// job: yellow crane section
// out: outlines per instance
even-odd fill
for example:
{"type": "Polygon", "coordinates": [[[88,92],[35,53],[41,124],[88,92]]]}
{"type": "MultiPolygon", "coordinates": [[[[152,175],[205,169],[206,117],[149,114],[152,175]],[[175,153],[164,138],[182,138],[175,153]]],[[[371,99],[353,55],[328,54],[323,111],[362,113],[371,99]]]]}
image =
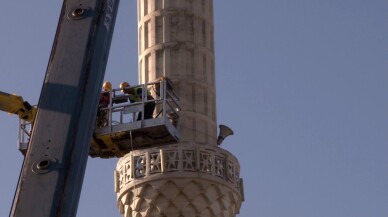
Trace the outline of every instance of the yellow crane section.
{"type": "Polygon", "coordinates": [[[9,113],[18,115],[20,119],[22,119],[28,121],[32,123],[34,122],[36,116],[37,108],[32,106],[26,101],[24,101],[22,97],[17,95],[7,93],[0,91],[0,110],[4,111],[9,113]]]}

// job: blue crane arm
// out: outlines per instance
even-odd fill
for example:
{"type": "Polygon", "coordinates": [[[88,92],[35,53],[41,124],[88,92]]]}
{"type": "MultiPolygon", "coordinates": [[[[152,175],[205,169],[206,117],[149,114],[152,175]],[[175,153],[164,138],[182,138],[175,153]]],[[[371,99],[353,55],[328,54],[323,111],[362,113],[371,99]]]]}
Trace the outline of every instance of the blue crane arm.
{"type": "Polygon", "coordinates": [[[118,6],[120,0],[64,0],[52,49],[38,105],[38,109],[20,176],[10,215],[14,217],[39,216],[50,217],[60,216],[65,217],[72,217],[76,216],[79,199],[95,122],[100,91],[103,82],[118,6]]]}

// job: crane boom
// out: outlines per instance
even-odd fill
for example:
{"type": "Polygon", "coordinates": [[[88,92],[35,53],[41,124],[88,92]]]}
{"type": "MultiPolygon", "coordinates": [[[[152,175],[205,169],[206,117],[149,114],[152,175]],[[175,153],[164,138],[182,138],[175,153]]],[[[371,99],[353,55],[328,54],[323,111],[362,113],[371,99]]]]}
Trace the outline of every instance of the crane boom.
{"type": "Polygon", "coordinates": [[[56,216],[69,217],[76,216],[77,209],[92,136],[101,86],[103,82],[118,6],[120,0],[64,0],[40,98],[29,145],[21,172],[10,216],[17,217],[31,216],[36,217],[52,217],[56,216]]]}

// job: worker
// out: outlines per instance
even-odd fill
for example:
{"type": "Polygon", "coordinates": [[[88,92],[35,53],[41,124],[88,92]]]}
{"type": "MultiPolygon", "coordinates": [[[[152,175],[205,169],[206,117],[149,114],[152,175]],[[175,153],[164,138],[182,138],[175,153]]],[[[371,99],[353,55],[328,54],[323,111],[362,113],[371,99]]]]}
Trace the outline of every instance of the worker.
{"type": "MultiPolygon", "coordinates": [[[[133,103],[136,102],[141,102],[142,100],[142,88],[140,87],[131,87],[128,82],[121,82],[120,86],[122,93],[127,94],[128,94],[129,101],[133,103]]],[[[148,119],[153,118],[153,114],[156,106],[154,99],[150,92],[147,89],[147,100],[153,100],[151,101],[145,102],[144,107],[144,119],[148,119]]],[[[141,120],[142,118],[142,114],[140,111],[137,118],[137,120],[141,120]]]]}
{"type": "Polygon", "coordinates": [[[110,103],[110,92],[112,89],[112,84],[108,81],[107,81],[103,83],[102,91],[100,96],[98,110],[97,117],[97,121],[96,125],[99,127],[103,127],[108,125],[108,119],[109,121],[108,115],[108,111],[109,110],[103,109],[108,107],[110,103]]]}

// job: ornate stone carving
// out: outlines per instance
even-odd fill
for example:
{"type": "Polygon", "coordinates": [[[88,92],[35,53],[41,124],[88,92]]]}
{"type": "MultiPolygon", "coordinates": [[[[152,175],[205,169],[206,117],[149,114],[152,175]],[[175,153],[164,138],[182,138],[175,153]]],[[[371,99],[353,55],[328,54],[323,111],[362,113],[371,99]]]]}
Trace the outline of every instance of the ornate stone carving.
{"type": "Polygon", "coordinates": [[[154,153],[149,153],[150,163],[150,173],[158,173],[162,172],[161,167],[161,159],[160,152],[156,152],[154,153]]]}
{"type": "Polygon", "coordinates": [[[225,159],[219,156],[215,156],[215,170],[216,176],[218,176],[222,178],[225,178],[225,159]]]}
{"type": "Polygon", "coordinates": [[[193,150],[182,150],[182,158],[183,170],[186,171],[196,171],[195,156],[195,151],[193,150]]]}
{"type": "Polygon", "coordinates": [[[133,157],[134,163],[134,174],[136,178],[142,177],[145,176],[146,170],[147,172],[146,163],[146,157],[143,155],[138,155],[140,156],[135,156],[133,157]]]}
{"type": "Polygon", "coordinates": [[[120,211],[126,216],[137,216],[141,217],[150,216],[178,216],[179,212],[183,217],[196,216],[210,216],[225,217],[235,216],[241,205],[242,197],[239,174],[239,164],[236,158],[228,152],[218,147],[208,147],[197,145],[184,145],[172,145],[161,148],[154,148],[134,151],[119,160],[116,170],[115,190],[118,196],[118,204],[120,211]]]}
{"type": "Polygon", "coordinates": [[[179,158],[178,155],[178,150],[166,150],[165,153],[166,160],[165,165],[165,171],[177,171],[178,169],[179,158]]]}

